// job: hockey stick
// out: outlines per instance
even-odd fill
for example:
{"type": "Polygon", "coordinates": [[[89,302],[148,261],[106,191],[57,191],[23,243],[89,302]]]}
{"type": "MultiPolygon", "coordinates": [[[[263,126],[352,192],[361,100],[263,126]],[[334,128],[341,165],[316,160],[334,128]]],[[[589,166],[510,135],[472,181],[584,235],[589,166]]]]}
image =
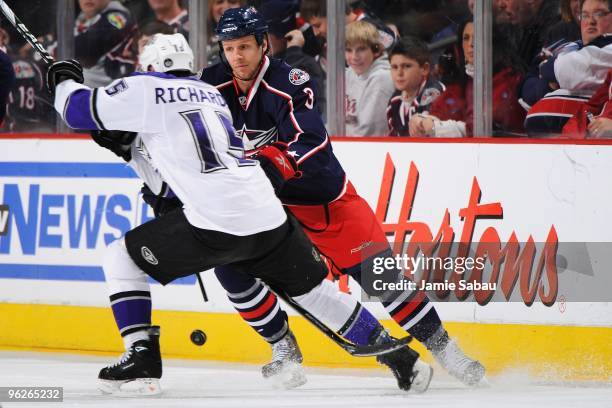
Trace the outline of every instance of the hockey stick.
{"type": "Polygon", "coordinates": [[[389,343],[376,345],[357,345],[349,342],[335,332],[301,306],[284,292],[276,289],[270,288],[274,293],[288,304],[297,312],[322,332],[327,337],[350,354],[354,356],[361,357],[376,356],[386,354],[395,351],[404,347],[413,339],[410,335],[400,339],[396,339],[389,343]]]}
{"type": "Polygon", "coordinates": [[[14,13],[4,0],[0,0],[0,10],[3,14],[15,28],[19,33],[39,54],[44,62],[48,65],[52,64],[54,61],[54,59],[37,39],[20,20],[16,17],[14,13]]]}
{"type": "Polygon", "coordinates": [[[198,282],[203,298],[204,302],[208,302],[208,299],[206,291],[200,273],[196,273],[195,275],[196,275],[198,282]]]}

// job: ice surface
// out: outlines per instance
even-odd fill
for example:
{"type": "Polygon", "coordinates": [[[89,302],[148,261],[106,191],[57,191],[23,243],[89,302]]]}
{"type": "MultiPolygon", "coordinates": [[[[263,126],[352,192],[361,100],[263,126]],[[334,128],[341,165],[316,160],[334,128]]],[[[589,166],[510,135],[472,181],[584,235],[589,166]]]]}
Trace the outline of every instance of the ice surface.
{"type": "Polygon", "coordinates": [[[521,373],[490,378],[491,387],[469,390],[437,369],[429,391],[421,395],[407,394],[397,389],[394,380],[388,372],[371,370],[307,369],[308,383],[299,389],[286,391],[275,389],[260,376],[259,366],[176,360],[165,360],[164,375],[161,384],[164,391],[161,396],[144,398],[104,396],[97,391],[96,384],[97,373],[102,366],[114,361],[116,357],[4,351],[0,355],[0,386],[64,386],[64,403],[1,403],[3,408],[78,407],[92,408],[103,407],[165,407],[202,407],[206,408],[221,407],[318,407],[381,408],[404,407],[416,408],[463,407],[477,408],[534,407],[542,408],[581,407],[612,408],[612,384],[544,384],[531,381],[521,373]]]}

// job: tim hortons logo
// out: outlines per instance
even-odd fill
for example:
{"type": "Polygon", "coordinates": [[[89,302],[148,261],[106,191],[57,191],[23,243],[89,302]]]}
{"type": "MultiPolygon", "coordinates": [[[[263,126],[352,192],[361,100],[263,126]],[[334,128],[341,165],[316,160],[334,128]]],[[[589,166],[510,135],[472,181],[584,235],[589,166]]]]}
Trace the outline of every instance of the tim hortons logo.
{"type": "MultiPolygon", "coordinates": [[[[473,243],[475,222],[494,218],[503,219],[503,208],[501,202],[481,203],[481,190],[476,177],[474,177],[467,206],[460,209],[458,214],[463,224],[454,256],[458,257],[485,257],[487,263],[492,266],[488,282],[496,283],[501,279],[500,289],[507,301],[514,292],[517,282],[523,302],[528,306],[532,305],[538,295],[543,304],[550,306],[554,304],[558,293],[558,273],[556,263],[558,239],[554,225],[551,225],[538,261],[534,265],[537,249],[533,238],[530,234],[527,239],[520,243],[514,230],[506,240],[502,241],[497,230],[491,226],[485,229],[478,240],[473,243]],[[506,243],[502,248],[502,242],[506,243]]],[[[398,220],[394,223],[386,220],[393,187],[396,168],[391,158],[387,153],[376,210],[376,215],[387,235],[393,235],[394,251],[397,255],[404,247],[406,256],[416,258],[420,251],[423,256],[445,258],[451,256],[451,249],[455,243],[456,233],[450,222],[450,213],[448,207],[444,212],[440,226],[435,236],[429,226],[423,222],[411,220],[411,213],[415,203],[419,176],[419,172],[415,164],[411,162],[398,220]]],[[[458,280],[483,283],[483,270],[476,268],[470,271],[470,276],[434,267],[433,270],[423,270],[420,280],[435,282],[452,281],[456,283],[454,293],[458,300],[465,300],[470,294],[468,289],[459,289],[458,280]]],[[[474,299],[481,305],[487,304],[494,294],[494,290],[474,290],[474,299]]],[[[450,290],[437,290],[435,294],[440,299],[446,299],[450,295],[450,290]]]]}

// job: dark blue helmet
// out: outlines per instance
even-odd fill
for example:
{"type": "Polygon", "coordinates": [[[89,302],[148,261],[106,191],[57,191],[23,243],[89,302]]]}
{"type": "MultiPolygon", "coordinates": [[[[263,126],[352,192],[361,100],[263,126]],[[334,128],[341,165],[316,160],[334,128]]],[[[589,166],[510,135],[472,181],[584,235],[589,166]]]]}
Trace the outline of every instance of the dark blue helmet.
{"type": "Polygon", "coordinates": [[[248,7],[233,8],[227,9],[223,14],[216,28],[216,34],[219,41],[231,40],[251,35],[256,37],[258,44],[262,43],[264,36],[268,31],[268,26],[265,20],[255,8],[247,6],[248,7]]]}

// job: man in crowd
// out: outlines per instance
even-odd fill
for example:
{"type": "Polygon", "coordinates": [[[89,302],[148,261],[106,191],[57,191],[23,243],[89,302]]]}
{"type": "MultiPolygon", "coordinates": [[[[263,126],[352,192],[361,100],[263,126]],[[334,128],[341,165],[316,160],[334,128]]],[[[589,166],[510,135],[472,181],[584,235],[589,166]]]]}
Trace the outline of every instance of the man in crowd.
{"type": "Polygon", "coordinates": [[[176,32],[183,34],[188,40],[189,36],[189,18],[187,10],[182,8],[180,4],[180,0],[148,0],[149,5],[153,11],[156,19],[176,29],[176,32]]]}
{"type": "Polygon", "coordinates": [[[568,118],[577,112],[581,105],[589,99],[604,81],[609,69],[612,65],[612,15],[610,11],[611,0],[582,0],[581,5],[581,31],[582,41],[567,44],[559,50],[557,54],[539,66],[539,76],[532,75],[526,79],[522,87],[522,98],[530,107],[525,123],[527,132],[534,136],[550,135],[560,133],[568,118]]]}
{"type": "Polygon", "coordinates": [[[122,73],[114,73],[110,76],[106,65],[109,61],[107,56],[122,47],[125,39],[130,36],[134,26],[130,13],[119,1],[103,0],[79,0],[81,11],[76,20],[74,32],[75,46],[75,56],[84,66],[85,83],[91,86],[102,86],[107,84],[116,76],[122,73]]]}
{"type": "Polygon", "coordinates": [[[321,66],[314,58],[303,51],[305,43],[305,39],[301,30],[297,29],[296,13],[299,11],[299,2],[296,0],[268,0],[263,3],[259,9],[269,27],[269,37],[272,57],[285,61],[288,65],[302,70],[309,74],[316,87],[315,91],[318,96],[318,108],[321,114],[325,114],[325,107],[326,103],[324,86],[325,84],[325,74],[321,66]]]}

